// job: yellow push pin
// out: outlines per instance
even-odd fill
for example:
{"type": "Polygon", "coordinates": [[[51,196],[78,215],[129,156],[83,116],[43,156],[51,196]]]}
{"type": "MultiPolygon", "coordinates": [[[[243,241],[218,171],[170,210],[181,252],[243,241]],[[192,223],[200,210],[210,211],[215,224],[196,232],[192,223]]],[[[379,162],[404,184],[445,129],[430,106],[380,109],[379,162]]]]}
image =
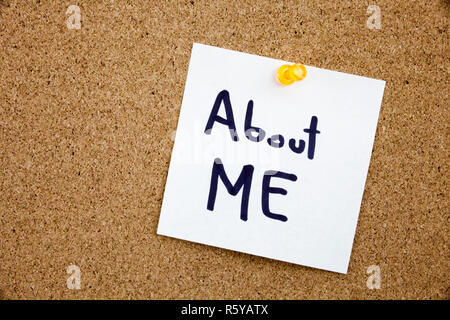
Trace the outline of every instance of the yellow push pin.
{"type": "Polygon", "coordinates": [[[295,64],[291,65],[283,65],[279,68],[277,72],[276,77],[279,83],[283,85],[289,85],[295,82],[296,81],[300,81],[304,79],[306,75],[307,72],[305,66],[301,64],[295,64]]]}

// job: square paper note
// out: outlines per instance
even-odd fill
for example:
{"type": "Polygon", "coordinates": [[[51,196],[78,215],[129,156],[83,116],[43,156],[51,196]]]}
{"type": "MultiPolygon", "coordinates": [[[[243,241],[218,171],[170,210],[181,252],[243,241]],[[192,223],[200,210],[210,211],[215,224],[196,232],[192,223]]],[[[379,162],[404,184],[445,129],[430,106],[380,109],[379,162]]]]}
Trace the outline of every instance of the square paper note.
{"type": "Polygon", "coordinates": [[[347,271],[385,84],[383,81],[307,66],[306,78],[289,86],[280,86],[274,78],[278,68],[287,62],[194,43],[158,228],[158,234],[322,269],[343,273],[347,271]]]}

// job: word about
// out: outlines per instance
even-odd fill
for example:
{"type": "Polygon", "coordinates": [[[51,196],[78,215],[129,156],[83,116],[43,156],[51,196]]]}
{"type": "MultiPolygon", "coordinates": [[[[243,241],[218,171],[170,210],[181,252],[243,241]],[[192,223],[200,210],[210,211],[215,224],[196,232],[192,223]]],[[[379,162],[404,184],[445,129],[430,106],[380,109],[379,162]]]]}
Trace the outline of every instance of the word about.
{"type": "MultiPolygon", "coordinates": [[[[207,135],[211,134],[213,126],[215,122],[228,126],[231,137],[233,141],[237,142],[239,139],[236,128],[229,92],[226,90],[222,90],[217,96],[215,101],[204,131],[207,135]],[[222,103],[224,106],[226,114],[226,119],[225,119],[218,115],[219,110],[222,103]]],[[[246,113],[244,124],[244,131],[247,139],[254,142],[260,142],[265,138],[266,134],[264,129],[252,126],[253,107],[254,103],[251,99],[248,103],[246,113]]],[[[316,142],[316,135],[320,133],[317,129],[318,118],[316,116],[312,116],[309,128],[302,130],[309,135],[308,142],[308,158],[312,160],[314,157],[316,142]]],[[[291,138],[288,143],[290,150],[298,154],[302,153],[305,149],[306,142],[301,139],[298,140],[291,138]]],[[[282,148],[285,143],[285,138],[280,134],[275,134],[268,138],[267,142],[271,147],[278,148],[282,148]]]]}

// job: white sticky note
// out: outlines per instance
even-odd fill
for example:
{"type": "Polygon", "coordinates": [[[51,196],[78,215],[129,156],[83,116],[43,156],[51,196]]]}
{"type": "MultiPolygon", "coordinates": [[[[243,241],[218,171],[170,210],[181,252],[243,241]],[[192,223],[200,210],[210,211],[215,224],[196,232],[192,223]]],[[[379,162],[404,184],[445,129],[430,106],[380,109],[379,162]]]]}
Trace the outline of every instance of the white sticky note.
{"type": "Polygon", "coordinates": [[[289,62],[194,43],[157,232],[163,235],[278,260],[343,273],[347,272],[385,84],[384,81],[307,66],[307,78],[288,86],[282,86],[275,81],[276,69],[289,62]]]}

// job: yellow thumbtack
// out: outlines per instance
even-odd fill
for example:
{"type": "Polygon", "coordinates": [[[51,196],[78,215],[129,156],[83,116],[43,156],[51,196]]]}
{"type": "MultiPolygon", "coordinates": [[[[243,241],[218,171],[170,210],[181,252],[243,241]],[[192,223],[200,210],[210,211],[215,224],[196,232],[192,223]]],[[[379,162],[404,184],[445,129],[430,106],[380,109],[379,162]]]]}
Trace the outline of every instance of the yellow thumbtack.
{"type": "Polygon", "coordinates": [[[283,65],[279,68],[277,72],[276,77],[279,83],[283,85],[289,85],[295,82],[296,81],[300,81],[304,79],[306,75],[307,72],[305,66],[301,64],[295,64],[291,65],[283,65]]]}

